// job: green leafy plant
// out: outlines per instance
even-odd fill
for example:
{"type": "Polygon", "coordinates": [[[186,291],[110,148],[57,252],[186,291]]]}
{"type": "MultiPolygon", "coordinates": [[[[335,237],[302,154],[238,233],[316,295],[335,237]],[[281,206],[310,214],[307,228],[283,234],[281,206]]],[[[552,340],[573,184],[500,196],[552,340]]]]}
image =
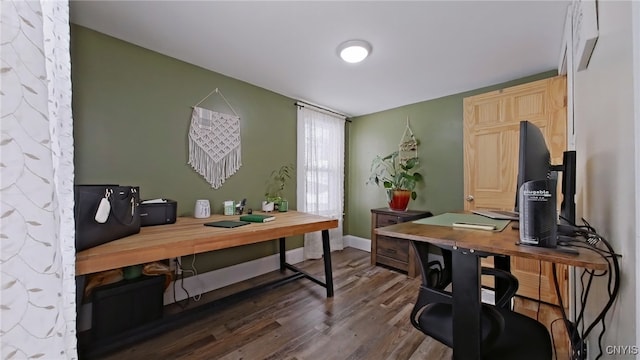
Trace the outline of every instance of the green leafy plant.
{"type": "Polygon", "coordinates": [[[282,165],[279,169],[274,170],[267,181],[267,185],[265,195],[266,200],[269,202],[273,202],[277,204],[283,199],[283,193],[288,181],[291,177],[293,173],[295,168],[291,163],[286,165],[282,165]]]}
{"type": "Polygon", "coordinates": [[[414,201],[418,196],[414,189],[419,181],[420,183],[423,179],[422,175],[416,171],[420,160],[416,157],[410,158],[403,162],[399,162],[399,153],[396,151],[386,156],[376,156],[371,163],[370,176],[366,184],[374,184],[378,186],[382,186],[386,189],[397,190],[406,190],[411,191],[411,197],[414,201]]]}

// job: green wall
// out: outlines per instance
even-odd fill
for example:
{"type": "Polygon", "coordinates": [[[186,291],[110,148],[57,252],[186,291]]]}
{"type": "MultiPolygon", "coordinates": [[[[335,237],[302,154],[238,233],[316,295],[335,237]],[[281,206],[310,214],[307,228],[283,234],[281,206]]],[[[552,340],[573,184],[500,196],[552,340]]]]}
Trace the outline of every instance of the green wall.
{"type": "MultiPolygon", "coordinates": [[[[211,201],[213,213],[222,213],[223,200],[248,198],[248,207],[259,208],[269,174],[281,165],[296,162],[296,117],[295,100],[223,75],[165,56],[79,26],[71,25],[71,42],[76,184],[111,183],[139,185],[143,199],[162,197],[178,201],[178,216],[192,216],[195,199],[205,198],[211,201]],[[188,154],[187,137],[192,107],[215,88],[219,88],[241,118],[242,154],[243,166],[216,191],[187,164],[188,154]]],[[[395,150],[404,132],[407,116],[414,134],[420,141],[419,152],[422,173],[427,180],[417,188],[418,198],[410,204],[410,209],[427,209],[436,214],[463,209],[462,102],[464,97],[557,75],[555,70],[489,87],[353,118],[347,127],[346,185],[345,204],[345,234],[370,238],[370,209],[387,206],[382,189],[364,183],[368,180],[370,163],[375,155],[389,153],[395,150]]],[[[212,270],[277,253],[277,244],[270,242],[198,255],[196,262],[199,271],[212,270]]],[[[220,97],[214,94],[200,106],[217,111],[232,112],[220,97]]],[[[296,181],[292,179],[285,192],[292,210],[296,208],[296,181]]],[[[287,242],[288,249],[302,246],[302,239],[298,237],[287,242]]]]}
{"type": "Polygon", "coordinates": [[[418,153],[420,160],[420,171],[426,180],[417,186],[418,198],[410,202],[409,209],[428,210],[435,214],[462,210],[464,206],[463,181],[463,99],[469,96],[558,75],[555,70],[543,73],[493,86],[422,102],[354,118],[350,124],[349,129],[347,161],[349,165],[347,173],[345,234],[366,238],[370,238],[371,224],[371,209],[386,207],[386,198],[382,188],[372,185],[366,185],[370,172],[371,162],[376,155],[386,155],[396,150],[405,130],[407,119],[414,134],[420,142],[418,153]]]}
{"type": "MultiPolygon", "coordinates": [[[[264,195],[267,179],[271,172],[282,165],[296,162],[296,111],[294,100],[266,90],[145,49],[79,26],[71,25],[71,43],[76,184],[115,183],[140,186],[141,198],[146,199],[162,197],[178,201],[178,216],[192,216],[195,199],[210,199],[213,213],[222,213],[224,200],[237,200],[247,198],[249,208],[259,208],[264,195]],[[215,88],[219,88],[241,118],[242,167],[216,191],[188,165],[188,132],[192,107],[215,88]]],[[[197,256],[198,271],[210,270],[277,253],[277,243],[267,242],[197,256]]],[[[221,97],[214,94],[199,106],[222,112],[232,113],[221,97]]],[[[296,208],[296,182],[293,178],[284,191],[292,209],[296,208]]],[[[303,246],[299,237],[287,242],[288,249],[303,246]]]]}

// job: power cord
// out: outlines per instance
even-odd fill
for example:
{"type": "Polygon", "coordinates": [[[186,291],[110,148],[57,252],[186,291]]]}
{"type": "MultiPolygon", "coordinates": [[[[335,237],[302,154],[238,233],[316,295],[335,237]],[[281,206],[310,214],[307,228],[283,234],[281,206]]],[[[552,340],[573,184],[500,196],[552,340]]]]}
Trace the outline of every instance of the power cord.
{"type": "Polygon", "coordinates": [[[173,283],[173,297],[174,301],[181,309],[185,309],[189,304],[190,300],[190,296],[188,291],[184,286],[184,272],[181,268],[181,264],[178,264],[175,272],[176,278],[173,283]],[[178,301],[176,297],[176,284],[179,280],[182,290],[187,294],[186,299],[182,300],[183,301],[178,301]]]}
{"type": "MultiPolygon", "coordinates": [[[[201,290],[203,286],[201,281],[199,277],[198,278],[198,273],[195,264],[196,256],[195,253],[192,257],[191,270],[192,268],[192,275],[195,279],[199,281],[201,285],[201,290]]],[[[202,290],[197,294],[193,296],[193,300],[196,302],[200,301],[202,294],[202,290]]]]}
{"type": "Polygon", "coordinates": [[[574,323],[568,320],[560,294],[556,268],[552,266],[554,283],[566,329],[571,341],[571,360],[586,360],[586,347],[585,340],[592,330],[600,323],[602,328],[598,338],[599,353],[596,360],[603,356],[602,341],[606,328],[604,320],[610,308],[616,300],[620,285],[620,269],[618,259],[621,255],[616,254],[609,242],[594,229],[586,220],[582,219],[584,225],[580,226],[570,225],[560,225],[559,230],[559,242],[563,242],[567,246],[581,247],[594,252],[603,257],[607,262],[607,270],[600,273],[592,270],[584,269],[581,278],[582,289],[580,299],[581,310],[574,323]],[[607,288],[609,299],[595,319],[585,329],[584,314],[593,278],[608,275],[607,288]],[[584,280],[586,274],[590,275],[586,286],[584,280]]]}
{"type": "Polygon", "coordinates": [[[539,321],[539,317],[541,306],[541,286],[542,266],[542,261],[539,261],[538,264],[539,269],[538,280],[538,298],[537,305],[536,320],[539,321]]]}

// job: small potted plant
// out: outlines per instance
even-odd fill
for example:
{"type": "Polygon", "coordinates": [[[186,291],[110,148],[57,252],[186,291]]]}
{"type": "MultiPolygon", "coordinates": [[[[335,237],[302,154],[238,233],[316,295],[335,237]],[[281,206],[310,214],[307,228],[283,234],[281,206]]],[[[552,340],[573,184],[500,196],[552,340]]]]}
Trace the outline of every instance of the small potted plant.
{"type": "Polygon", "coordinates": [[[385,189],[390,210],[404,211],[407,209],[410,199],[416,200],[417,196],[415,189],[417,183],[423,180],[422,175],[416,171],[419,162],[417,157],[412,157],[400,162],[398,150],[386,156],[376,156],[371,163],[371,172],[367,184],[373,184],[381,186],[385,189]]]}
{"type": "Polygon", "coordinates": [[[273,171],[270,175],[267,185],[265,195],[265,199],[262,210],[266,212],[276,210],[283,211],[283,212],[288,210],[288,201],[283,198],[283,193],[288,180],[290,179],[295,167],[290,164],[281,166],[279,169],[273,171]]]}

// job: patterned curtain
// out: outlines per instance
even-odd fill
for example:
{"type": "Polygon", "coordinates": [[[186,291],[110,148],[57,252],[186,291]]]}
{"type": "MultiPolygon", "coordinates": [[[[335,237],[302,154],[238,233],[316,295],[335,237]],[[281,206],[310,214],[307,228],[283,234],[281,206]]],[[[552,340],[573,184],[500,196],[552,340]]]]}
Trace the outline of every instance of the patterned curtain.
{"type": "Polygon", "coordinates": [[[69,16],[68,1],[41,1],[1,0],[1,45],[2,63],[0,68],[1,84],[0,196],[1,236],[0,268],[1,272],[0,329],[2,359],[77,359],[76,329],[74,218],[73,213],[73,147],[71,101],[69,16]]]}
{"type": "MultiPolygon", "coordinates": [[[[328,217],[338,219],[339,223],[338,228],[329,230],[331,251],[342,250],[344,246],[343,237],[344,181],[344,166],[345,118],[340,116],[322,111],[318,111],[308,106],[298,107],[297,116],[297,210],[328,217]]],[[[314,259],[321,258],[323,253],[322,249],[321,232],[304,235],[304,255],[306,259],[314,259]]]]}

